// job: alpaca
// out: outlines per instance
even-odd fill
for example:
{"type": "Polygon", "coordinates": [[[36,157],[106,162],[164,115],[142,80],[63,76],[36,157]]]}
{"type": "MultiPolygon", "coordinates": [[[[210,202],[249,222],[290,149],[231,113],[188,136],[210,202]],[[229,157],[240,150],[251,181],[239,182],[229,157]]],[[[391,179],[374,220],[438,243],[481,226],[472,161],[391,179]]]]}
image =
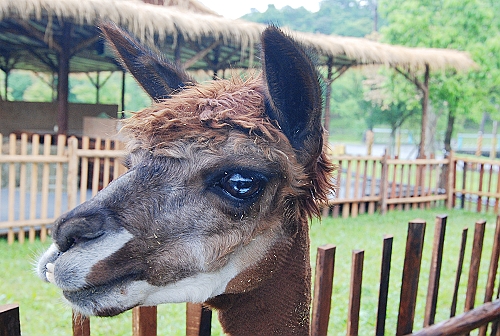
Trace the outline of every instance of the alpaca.
{"type": "Polygon", "coordinates": [[[330,191],[332,166],[325,154],[321,121],[321,89],[314,66],[300,45],[276,27],[269,27],[261,34],[263,72],[244,79],[218,80],[202,84],[195,83],[187,74],[140,44],[127,33],[109,22],[100,28],[122,63],[157,102],[126,121],[124,132],[130,139],[125,163],[130,169],[91,199],[60,217],[55,223],[52,234],[53,244],[41,257],[38,266],[39,277],[60,287],[64,296],[78,312],[85,315],[112,316],[136,306],[176,302],[200,302],[216,310],[225,333],[232,335],[308,335],[311,285],[308,227],[310,218],[319,215],[319,202],[325,202],[330,191]]]}

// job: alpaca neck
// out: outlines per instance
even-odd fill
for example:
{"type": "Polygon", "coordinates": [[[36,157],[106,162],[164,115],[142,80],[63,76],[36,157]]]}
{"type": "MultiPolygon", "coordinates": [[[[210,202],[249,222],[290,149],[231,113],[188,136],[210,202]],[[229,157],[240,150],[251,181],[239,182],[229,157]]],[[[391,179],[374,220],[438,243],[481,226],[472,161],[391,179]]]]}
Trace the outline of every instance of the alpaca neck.
{"type": "MultiPolygon", "coordinates": [[[[309,335],[309,314],[311,297],[310,293],[311,277],[309,253],[308,223],[304,223],[292,240],[283,246],[277,246],[270,253],[279,264],[276,268],[272,266],[260,264],[256,266],[266,270],[267,275],[272,274],[264,280],[255,288],[247,292],[232,294],[223,294],[208,301],[208,305],[218,310],[219,319],[224,330],[229,335],[309,335]]],[[[272,258],[263,258],[268,261],[272,258]]]]}

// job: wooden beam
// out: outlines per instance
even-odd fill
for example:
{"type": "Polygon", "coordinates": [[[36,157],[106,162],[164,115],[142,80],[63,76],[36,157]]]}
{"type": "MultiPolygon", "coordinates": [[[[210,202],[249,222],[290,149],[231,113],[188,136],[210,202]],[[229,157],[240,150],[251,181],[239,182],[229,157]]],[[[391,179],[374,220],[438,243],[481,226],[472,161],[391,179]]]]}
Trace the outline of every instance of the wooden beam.
{"type": "Polygon", "coordinates": [[[408,71],[405,71],[396,66],[394,69],[408,80],[413,83],[422,94],[422,116],[421,135],[419,153],[418,158],[425,158],[426,127],[427,123],[427,119],[429,100],[429,86],[430,68],[427,63],[425,66],[424,78],[423,82],[418,79],[416,75],[412,74],[408,71]]]}
{"type": "Polygon", "coordinates": [[[333,58],[329,56],[327,64],[327,77],[325,81],[326,85],[325,103],[324,116],[324,126],[327,135],[329,134],[329,130],[331,114],[330,99],[331,101],[331,87],[333,80],[332,80],[333,58]]]}
{"type": "Polygon", "coordinates": [[[101,37],[98,33],[97,35],[82,41],[76,45],[72,48],[71,49],[71,55],[73,55],[82,50],[85,49],[95,43],[101,39],[101,37]]]}
{"type": "Polygon", "coordinates": [[[46,34],[43,33],[38,30],[29,24],[28,21],[20,20],[15,20],[15,22],[23,28],[24,28],[27,34],[46,44],[47,44],[50,49],[54,49],[56,52],[61,53],[63,50],[63,46],[59,45],[57,42],[52,39],[48,42],[47,39],[46,34]]]}
{"type": "Polygon", "coordinates": [[[58,54],[59,69],[58,74],[58,109],[57,118],[58,134],[67,134],[68,130],[69,106],[68,102],[69,92],[69,65],[71,54],[70,46],[71,40],[71,22],[64,22],[62,28],[61,46],[62,46],[61,50],[58,54]]]}
{"type": "Polygon", "coordinates": [[[446,335],[464,335],[473,330],[492,321],[498,320],[500,313],[500,300],[496,300],[496,301],[484,304],[477,308],[445,321],[426,328],[412,334],[410,335],[417,336],[446,335]]]}
{"type": "Polygon", "coordinates": [[[210,46],[199,52],[192,57],[181,66],[185,69],[187,69],[193,65],[199,60],[203,58],[211,51],[221,43],[220,40],[216,40],[218,41],[213,42],[210,46]]]}

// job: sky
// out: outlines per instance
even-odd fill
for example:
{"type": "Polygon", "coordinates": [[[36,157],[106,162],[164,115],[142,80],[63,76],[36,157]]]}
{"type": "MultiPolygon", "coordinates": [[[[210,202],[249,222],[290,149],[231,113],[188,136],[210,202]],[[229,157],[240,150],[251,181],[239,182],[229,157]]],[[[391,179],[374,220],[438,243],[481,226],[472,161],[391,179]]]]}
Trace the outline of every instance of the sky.
{"type": "Polygon", "coordinates": [[[319,4],[320,0],[249,0],[251,1],[243,0],[197,0],[209,8],[222,15],[228,18],[236,19],[246,14],[250,13],[252,8],[256,9],[260,12],[265,12],[269,4],[274,4],[279,9],[287,5],[293,8],[304,7],[310,11],[315,12],[319,10],[319,4]]]}

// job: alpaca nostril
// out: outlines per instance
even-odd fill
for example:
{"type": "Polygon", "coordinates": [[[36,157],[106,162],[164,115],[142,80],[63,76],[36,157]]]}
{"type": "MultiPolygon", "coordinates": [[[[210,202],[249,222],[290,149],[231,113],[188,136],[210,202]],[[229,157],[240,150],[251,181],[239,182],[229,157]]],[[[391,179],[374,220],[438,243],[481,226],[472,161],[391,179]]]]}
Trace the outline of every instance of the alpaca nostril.
{"type": "Polygon", "coordinates": [[[65,252],[74,246],[97,238],[101,236],[105,233],[104,228],[106,224],[107,220],[106,216],[95,212],[93,213],[78,213],[78,215],[73,214],[73,216],[69,215],[60,218],[55,224],[53,232],[53,238],[58,247],[61,252],[65,252]]]}
{"type": "Polygon", "coordinates": [[[84,234],[80,234],[80,232],[76,231],[73,233],[76,235],[71,235],[66,237],[62,243],[61,245],[61,241],[57,241],[57,242],[62,253],[67,251],[73,247],[74,246],[82,243],[85,242],[93,240],[105,234],[103,230],[98,230],[100,231],[93,232],[89,232],[84,234]]]}

